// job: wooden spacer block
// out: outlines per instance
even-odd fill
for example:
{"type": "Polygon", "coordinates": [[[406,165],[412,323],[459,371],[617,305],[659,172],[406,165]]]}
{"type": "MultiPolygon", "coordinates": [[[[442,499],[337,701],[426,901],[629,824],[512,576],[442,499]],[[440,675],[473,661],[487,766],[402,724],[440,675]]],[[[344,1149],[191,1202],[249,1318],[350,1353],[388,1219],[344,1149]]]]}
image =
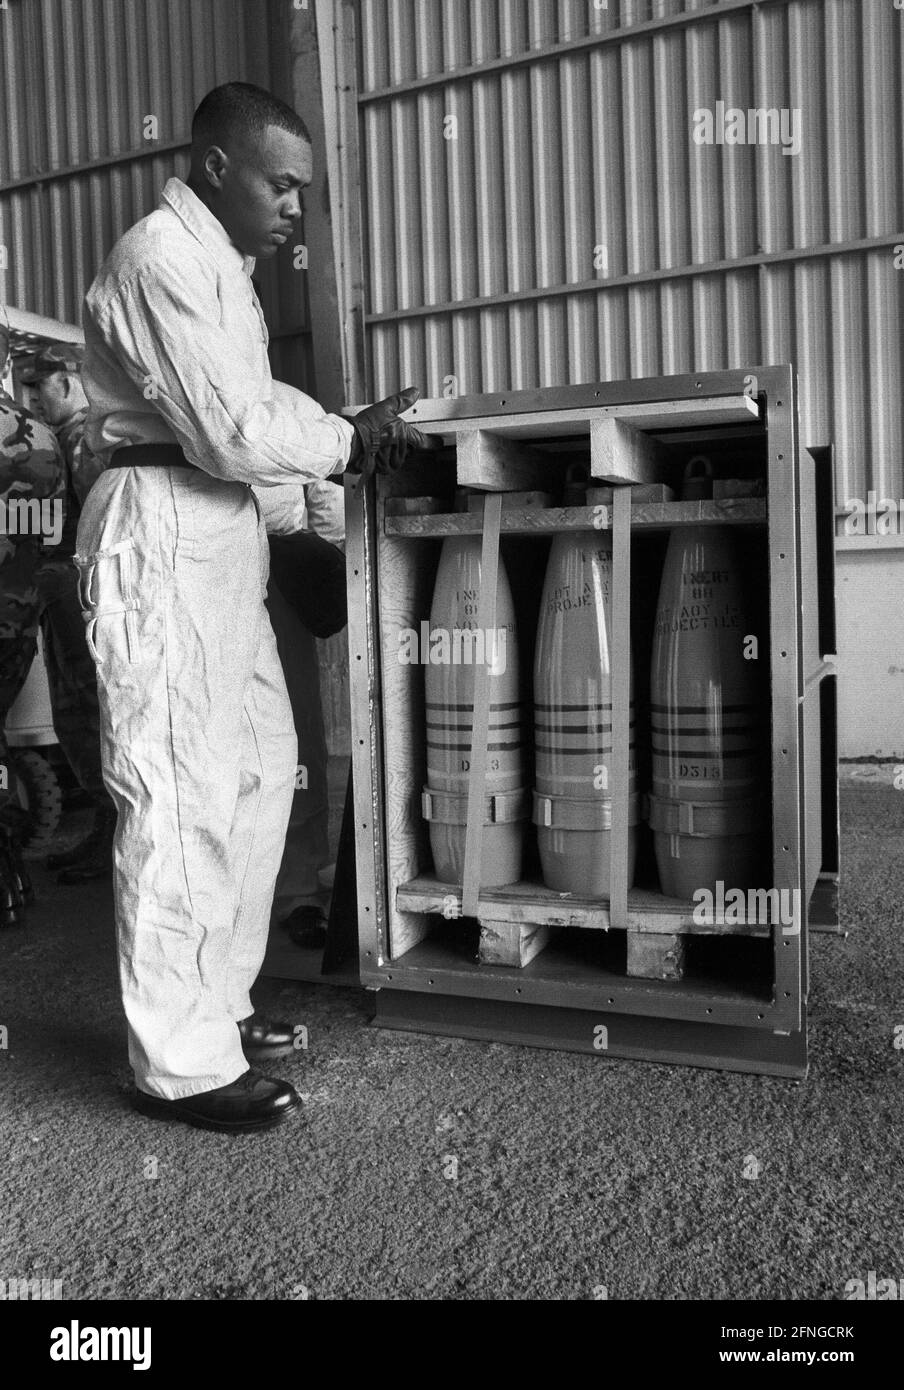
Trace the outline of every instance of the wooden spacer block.
{"type": "Polygon", "coordinates": [[[637,932],[628,929],[627,938],[627,976],[666,980],[679,980],[683,978],[685,955],[685,938],[682,934],[637,932]]]}
{"type": "Polygon", "coordinates": [[[392,496],[385,499],[385,516],[409,516],[432,515],[451,512],[452,504],[440,498],[427,496],[413,497],[392,496]]]}
{"type": "Polygon", "coordinates": [[[547,946],[552,931],[548,926],[515,923],[503,921],[480,920],[479,960],[483,964],[501,965],[512,967],[524,967],[547,946]]]}
{"type": "MultiPolygon", "coordinates": [[[[675,489],[663,483],[631,485],[631,506],[641,503],[670,503],[676,500],[675,489]]],[[[612,506],[614,501],[615,485],[588,488],[586,495],[586,505],[591,506],[599,505],[612,506]]]]}
{"type": "Polygon", "coordinates": [[[741,498],[764,497],[766,493],[764,480],[760,479],[714,479],[713,484],[713,500],[719,500],[733,498],[741,498]]]}
{"type": "Polygon", "coordinates": [[[457,482],[459,486],[484,488],[489,491],[539,490],[549,470],[549,459],[526,444],[483,430],[464,430],[459,433],[457,443],[457,482]]]}
{"type": "Polygon", "coordinates": [[[654,440],[623,419],[612,417],[593,420],[591,424],[591,478],[620,483],[651,483],[664,481],[664,455],[661,446],[654,440]]]}

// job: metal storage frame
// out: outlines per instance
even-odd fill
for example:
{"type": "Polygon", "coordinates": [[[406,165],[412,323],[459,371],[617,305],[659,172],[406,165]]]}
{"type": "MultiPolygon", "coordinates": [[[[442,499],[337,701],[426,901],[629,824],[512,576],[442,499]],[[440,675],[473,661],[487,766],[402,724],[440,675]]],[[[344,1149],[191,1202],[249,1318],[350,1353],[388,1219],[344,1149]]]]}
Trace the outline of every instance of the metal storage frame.
{"type": "MultiPolygon", "coordinates": [[[[429,493],[429,463],[347,494],[350,656],[360,972],[362,984],[376,991],[376,1022],[386,1026],[796,1077],[806,1075],[807,927],[811,907],[819,900],[819,919],[831,919],[831,897],[837,882],[837,822],[832,820],[836,774],[831,694],[833,690],[832,544],[833,506],[830,450],[798,455],[794,371],[787,365],[418,403],[407,418],[456,447],[467,432],[467,459],[456,449],[457,480],[492,492],[530,487],[530,468],[519,463],[520,445],[575,434],[589,436],[595,421],[620,418],[626,441],[624,471],[599,476],[642,482],[648,440],[695,443],[718,450],[734,437],[760,440],[767,456],[766,501],[694,504],[696,520],[739,521],[765,528],[768,556],[774,888],[801,889],[800,932],[767,927],[773,938],[772,997],[699,982],[631,978],[545,953],[520,969],[475,963],[428,928],[453,890],[424,878],[419,860],[419,762],[403,679],[381,656],[384,635],[430,609],[416,554],[416,539],[482,528],[482,518],[403,515],[385,505],[394,492],[429,493]],[[520,441],[474,455],[478,430],[520,441]]],[[[625,926],[602,902],[575,904],[539,887],[527,893],[533,922],[594,928],[625,926]]],[[[614,512],[632,517],[629,525],[668,528],[678,516],[674,504],[621,505],[628,491],[616,489],[614,512]]],[[[477,918],[522,920],[511,889],[480,893],[477,918]]],[[[544,529],[587,529],[589,509],[554,509],[544,529]]],[[[519,530],[517,511],[502,529],[519,530]]]]}

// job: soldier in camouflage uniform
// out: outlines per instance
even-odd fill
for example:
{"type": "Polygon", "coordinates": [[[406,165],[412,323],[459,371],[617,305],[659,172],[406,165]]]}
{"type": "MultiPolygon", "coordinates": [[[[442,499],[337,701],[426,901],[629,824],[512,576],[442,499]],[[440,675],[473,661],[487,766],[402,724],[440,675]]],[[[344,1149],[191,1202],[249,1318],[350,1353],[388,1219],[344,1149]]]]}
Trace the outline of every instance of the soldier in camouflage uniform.
{"type": "MultiPolygon", "coordinates": [[[[23,511],[14,516],[9,502],[48,501],[64,508],[64,474],[60,449],[51,430],[0,388],[0,770],[0,925],[9,925],[21,919],[27,883],[16,839],[22,816],[14,802],[5,729],[7,715],[26,679],[36,650],[40,603],[37,576],[44,548],[41,531],[18,534],[23,511]]],[[[9,334],[5,323],[0,318],[0,382],[4,376],[9,353],[9,334]]]]}
{"type": "Polygon", "coordinates": [[[88,404],[80,381],[83,348],[72,344],[56,344],[42,350],[22,374],[23,381],[36,387],[44,420],[54,429],[66,466],[66,518],[59,544],[45,554],[37,577],[41,600],[41,626],[54,728],[63,751],[82,789],[93,799],[95,812],[92,830],[70,850],[47,857],[47,868],[62,870],[58,880],[65,885],[112,877],[112,842],[117,813],[103,783],[100,753],[100,722],[95,665],[88,649],[78,590],[78,576],[73,561],[78,521],[83,501],[103,466],[84,445],[83,434],[88,404]]]}

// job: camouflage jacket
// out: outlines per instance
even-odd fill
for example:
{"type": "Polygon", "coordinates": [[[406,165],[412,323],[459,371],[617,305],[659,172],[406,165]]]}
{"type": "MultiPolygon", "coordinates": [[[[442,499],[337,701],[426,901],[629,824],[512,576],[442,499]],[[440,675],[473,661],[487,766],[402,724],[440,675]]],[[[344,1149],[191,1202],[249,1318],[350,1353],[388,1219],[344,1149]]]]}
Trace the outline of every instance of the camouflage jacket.
{"type": "Polygon", "coordinates": [[[93,484],[104,470],[104,463],[88,447],[84,438],[84,432],[88,408],[84,407],[63,424],[56,428],[56,432],[69,472],[69,490],[75,500],[77,517],[93,484]]]}
{"type": "Polygon", "coordinates": [[[88,407],[83,407],[54,430],[61,449],[66,467],[66,518],[60,543],[50,549],[50,554],[59,559],[71,560],[75,552],[78,521],[84,502],[93,483],[103,470],[104,465],[87,447],[83,436],[88,407]]]}
{"type": "MultiPolygon", "coordinates": [[[[51,429],[0,389],[0,587],[7,576],[2,575],[2,567],[10,562],[19,550],[31,552],[36,560],[40,557],[46,539],[61,536],[65,518],[65,470],[60,448],[51,429]]],[[[47,546],[47,553],[52,553],[53,546],[47,546]]]]}

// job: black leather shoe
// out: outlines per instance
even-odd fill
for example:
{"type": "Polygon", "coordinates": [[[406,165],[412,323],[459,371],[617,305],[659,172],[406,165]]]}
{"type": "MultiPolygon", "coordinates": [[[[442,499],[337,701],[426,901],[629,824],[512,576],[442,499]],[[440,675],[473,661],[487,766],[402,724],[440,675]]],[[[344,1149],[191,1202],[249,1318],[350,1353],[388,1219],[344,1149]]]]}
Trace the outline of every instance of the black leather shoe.
{"type": "Polygon", "coordinates": [[[316,905],[304,905],[295,909],[281,924],[288,932],[290,939],[294,944],[307,949],[321,949],[325,948],[327,929],[326,918],[322,908],[316,905]]]}
{"type": "Polygon", "coordinates": [[[181,1121],[196,1127],[230,1133],[252,1132],[271,1128],[284,1122],[299,1112],[302,1100],[290,1084],[264,1076],[252,1068],[230,1084],[182,1099],[166,1100],[136,1090],[133,1100],[134,1108],[147,1117],[181,1121]]]}
{"type": "Polygon", "coordinates": [[[251,1061],[266,1061],[291,1055],[295,1052],[295,1031],[291,1024],[274,1022],[256,1013],[237,1023],[241,1038],[244,1054],[251,1061]]]}

